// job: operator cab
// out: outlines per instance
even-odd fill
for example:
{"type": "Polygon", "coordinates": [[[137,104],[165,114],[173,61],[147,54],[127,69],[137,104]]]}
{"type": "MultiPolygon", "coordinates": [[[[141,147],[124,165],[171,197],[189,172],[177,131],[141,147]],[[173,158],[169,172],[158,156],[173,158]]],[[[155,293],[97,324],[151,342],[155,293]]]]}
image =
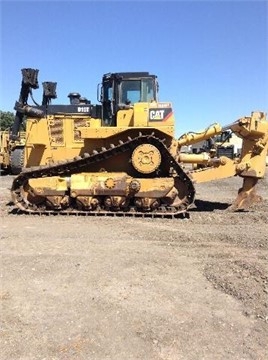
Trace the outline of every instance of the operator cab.
{"type": "Polygon", "coordinates": [[[128,72],[124,73],[110,73],[103,76],[100,96],[97,97],[102,104],[102,119],[105,126],[116,126],[116,117],[118,110],[127,109],[131,108],[136,102],[148,102],[157,101],[158,85],[157,76],[151,75],[147,72],[128,72]]]}

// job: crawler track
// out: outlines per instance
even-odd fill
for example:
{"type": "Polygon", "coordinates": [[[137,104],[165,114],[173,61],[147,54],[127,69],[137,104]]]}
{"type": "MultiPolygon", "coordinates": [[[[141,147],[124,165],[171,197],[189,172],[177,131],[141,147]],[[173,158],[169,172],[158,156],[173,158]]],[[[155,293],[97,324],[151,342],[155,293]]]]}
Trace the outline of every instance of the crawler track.
{"type": "Polygon", "coordinates": [[[170,153],[164,142],[154,136],[154,134],[146,135],[141,134],[133,139],[129,137],[127,141],[120,141],[118,145],[111,144],[108,149],[104,148],[100,151],[95,150],[92,154],[85,153],[82,157],[78,156],[71,160],[68,160],[48,165],[29,168],[23,170],[20,175],[15,178],[11,188],[13,202],[19,210],[25,213],[48,214],[83,215],[108,216],[125,216],[148,217],[180,217],[187,216],[187,210],[194,201],[195,192],[194,187],[190,179],[170,153]],[[87,171],[94,164],[110,158],[124,152],[134,150],[138,145],[148,143],[154,145],[160,152],[163,159],[165,159],[165,166],[169,166],[175,174],[174,176],[179,178],[185,185],[187,189],[187,194],[183,200],[179,207],[167,206],[163,206],[149,212],[141,212],[134,206],[129,207],[123,211],[113,211],[103,208],[99,208],[95,210],[81,210],[75,207],[71,207],[66,209],[52,210],[29,203],[23,196],[23,189],[29,179],[34,178],[57,176],[69,176],[76,173],[87,171]]]}

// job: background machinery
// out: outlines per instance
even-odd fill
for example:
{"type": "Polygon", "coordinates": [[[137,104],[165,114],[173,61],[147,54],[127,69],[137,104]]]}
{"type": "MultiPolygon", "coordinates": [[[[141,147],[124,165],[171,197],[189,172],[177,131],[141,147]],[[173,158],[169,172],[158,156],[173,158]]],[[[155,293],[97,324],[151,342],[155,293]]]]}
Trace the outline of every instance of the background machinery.
{"type": "Polygon", "coordinates": [[[0,168],[4,173],[17,175],[22,171],[24,160],[25,131],[20,131],[16,139],[12,141],[10,130],[9,130],[0,131],[0,168]]]}
{"type": "Polygon", "coordinates": [[[35,213],[64,213],[133,216],[175,216],[186,213],[193,203],[195,196],[194,182],[202,182],[239,175],[245,180],[233,205],[234,210],[244,208],[260,198],[255,194],[255,184],[265,173],[265,158],[268,146],[268,122],[264,113],[255,111],[250,116],[242,118],[230,125],[225,127],[215,124],[202,132],[185,134],[178,139],[174,137],[175,120],[171,102],[158,102],[158,86],[157,77],[146,72],[121,73],[105,74],[98,88],[98,99],[101,104],[94,105],[78,93],[69,93],[70,105],[52,105],[50,100],[56,98],[56,83],[47,82],[43,83],[43,98],[42,105],[29,106],[27,100],[32,88],[38,88],[37,75],[39,70],[23,69],[22,73],[27,86],[23,82],[20,100],[16,105],[17,114],[13,132],[14,137],[23,116],[27,115],[24,169],[15,179],[12,186],[12,197],[15,204],[21,211],[35,213]],[[243,139],[240,159],[231,159],[225,156],[210,158],[208,154],[185,154],[179,151],[184,146],[208,139],[227,130],[231,130],[243,139]],[[185,170],[185,164],[201,163],[206,166],[199,170],[185,170]]]}
{"type": "Polygon", "coordinates": [[[196,154],[204,152],[208,152],[211,157],[214,156],[218,157],[222,156],[226,156],[232,159],[239,157],[241,152],[242,146],[242,139],[230,130],[226,130],[219,134],[206,140],[198,143],[191,146],[191,152],[196,154]]]}
{"type": "Polygon", "coordinates": [[[21,128],[22,123],[25,118],[25,115],[35,114],[34,109],[27,105],[29,94],[32,96],[32,89],[38,88],[38,83],[37,79],[38,71],[30,69],[22,69],[22,76],[21,89],[19,99],[16,103],[15,106],[16,113],[14,122],[11,129],[7,129],[0,132],[0,165],[1,169],[6,173],[10,173],[16,175],[20,173],[23,167],[24,161],[24,150],[26,133],[21,128]]]}

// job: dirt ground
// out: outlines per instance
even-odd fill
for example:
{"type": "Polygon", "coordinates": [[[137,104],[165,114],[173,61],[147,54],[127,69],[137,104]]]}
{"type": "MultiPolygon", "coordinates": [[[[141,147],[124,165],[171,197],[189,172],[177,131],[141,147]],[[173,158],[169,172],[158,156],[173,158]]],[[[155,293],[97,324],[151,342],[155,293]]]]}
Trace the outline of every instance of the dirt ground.
{"type": "Polygon", "coordinates": [[[231,213],[226,208],[236,196],[237,190],[242,183],[239,177],[197,186],[196,208],[191,211],[189,219],[159,219],[57,216],[10,215],[9,192],[13,176],[0,176],[1,198],[1,284],[0,293],[1,315],[1,359],[50,360],[80,359],[99,360],[107,359],[118,360],[143,359],[147,360],[254,359],[268,359],[268,191],[268,177],[258,183],[258,189],[264,200],[261,205],[248,212],[231,213]]]}

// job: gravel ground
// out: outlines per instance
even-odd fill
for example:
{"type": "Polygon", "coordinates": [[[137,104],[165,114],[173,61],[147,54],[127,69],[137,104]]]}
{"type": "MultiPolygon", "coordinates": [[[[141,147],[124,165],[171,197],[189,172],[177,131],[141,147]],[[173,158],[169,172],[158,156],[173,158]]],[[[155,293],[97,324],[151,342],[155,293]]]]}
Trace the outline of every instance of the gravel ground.
{"type": "Polygon", "coordinates": [[[9,190],[13,176],[0,176],[1,197],[0,209],[1,217],[1,284],[0,293],[1,315],[1,344],[2,359],[52,360],[79,359],[101,360],[106,359],[126,360],[135,359],[157,360],[202,359],[253,359],[260,360],[268,358],[268,271],[267,267],[268,251],[268,177],[258,183],[259,192],[265,200],[251,211],[234,213],[226,209],[234,198],[241,183],[241,179],[235,178],[197,185],[196,207],[190,212],[190,218],[173,220],[94,217],[11,215],[9,190]]]}

